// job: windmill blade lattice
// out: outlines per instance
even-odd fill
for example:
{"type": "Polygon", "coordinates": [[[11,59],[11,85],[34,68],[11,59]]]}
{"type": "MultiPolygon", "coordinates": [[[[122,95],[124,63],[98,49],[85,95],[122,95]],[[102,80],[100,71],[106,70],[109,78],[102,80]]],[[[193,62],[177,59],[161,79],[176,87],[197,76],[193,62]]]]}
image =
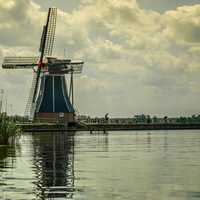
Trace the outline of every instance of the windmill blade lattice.
{"type": "Polygon", "coordinates": [[[31,118],[34,117],[30,115],[34,114],[34,109],[35,105],[32,103],[33,99],[34,92],[36,84],[36,81],[37,75],[35,72],[33,75],[32,83],[28,98],[26,104],[24,116],[26,116],[31,118]]]}
{"type": "MultiPolygon", "coordinates": [[[[53,47],[55,39],[56,22],[57,16],[57,8],[50,8],[49,11],[49,17],[48,21],[49,20],[47,24],[49,25],[45,26],[44,25],[44,29],[48,29],[46,31],[46,38],[43,38],[42,41],[45,42],[44,55],[45,56],[50,56],[52,55],[53,47]]],[[[43,34],[43,37],[45,37],[45,34],[43,34]]]]}
{"type": "Polygon", "coordinates": [[[37,73],[34,90],[33,94],[32,103],[35,104],[36,98],[39,82],[40,75],[42,66],[43,66],[43,62],[44,56],[48,56],[52,55],[53,46],[55,38],[56,21],[57,17],[57,8],[49,8],[48,17],[47,16],[47,21],[46,25],[45,25],[43,30],[41,42],[40,46],[40,50],[41,54],[38,67],[37,73]]]}
{"type": "Polygon", "coordinates": [[[38,60],[40,58],[36,57],[5,57],[2,65],[2,68],[7,69],[29,69],[35,67],[33,66],[37,66],[38,60]]]}
{"type": "MultiPolygon", "coordinates": [[[[53,59],[53,62],[48,62],[49,71],[51,72],[51,70],[55,72],[56,68],[60,73],[68,74],[72,74],[70,73],[76,74],[80,74],[82,71],[84,62],[82,61],[73,61],[65,59],[63,60],[53,59]]],[[[49,58],[48,60],[50,60],[49,58]]]]}
{"type": "Polygon", "coordinates": [[[72,73],[77,74],[83,73],[82,72],[84,62],[82,61],[71,61],[70,66],[72,73]]]}

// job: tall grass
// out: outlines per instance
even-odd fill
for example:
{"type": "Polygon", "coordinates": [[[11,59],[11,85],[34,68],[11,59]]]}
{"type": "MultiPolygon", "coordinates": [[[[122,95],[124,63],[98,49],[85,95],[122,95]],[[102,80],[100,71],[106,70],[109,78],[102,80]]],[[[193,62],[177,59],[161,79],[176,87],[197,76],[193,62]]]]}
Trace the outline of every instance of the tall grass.
{"type": "Polygon", "coordinates": [[[10,118],[6,116],[1,116],[0,119],[0,144],[6,144],[14,142],[16,137],[18,137],[20,133],[20,129],[16,126],[16,123],[12,120],[8,119],[10,118]]]}

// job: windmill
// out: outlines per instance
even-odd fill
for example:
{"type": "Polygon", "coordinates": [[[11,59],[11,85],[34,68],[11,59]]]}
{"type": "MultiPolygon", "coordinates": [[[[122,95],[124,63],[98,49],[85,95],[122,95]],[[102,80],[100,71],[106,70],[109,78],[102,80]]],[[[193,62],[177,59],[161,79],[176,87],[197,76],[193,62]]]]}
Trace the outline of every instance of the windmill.
{"type": "Polygon", "coordinates": [[[48,122],[54,122],[60,120],[61,118],[66,122],[73,122],[75,113],[74,106],[73,76],[74,74],[78,74],[82,72],[83,61],[73,61],[70,59],[59,59],[52,56],[53,48],[55,37],[56,24],[57,14],[57,8],[49,8],[46,25],[44,25],[39,50],[40,56],[30,57],[5,57],[3,63],[2,68],[7,69],[33,69],[33,77],[32,84],[27,103],[25,111],[25,115],[29,117],[32,120],[36,120],[48,122]],[[65,77],[66,75],[70,75],[70,85],[68,90],[65,77]]]}

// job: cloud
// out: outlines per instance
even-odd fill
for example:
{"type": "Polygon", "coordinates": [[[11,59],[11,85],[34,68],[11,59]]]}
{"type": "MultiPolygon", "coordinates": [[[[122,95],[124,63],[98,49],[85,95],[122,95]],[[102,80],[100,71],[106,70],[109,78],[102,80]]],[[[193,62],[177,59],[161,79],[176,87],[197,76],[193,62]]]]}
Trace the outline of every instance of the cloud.
{"type": "Polygon", "coordinates": [[[35,45],[35,42],[38,37],[38,32],[40,26],[41,28],[41,21],[43,21],[44,17],[44,13],[39,12],[40,7],[30,1],[24,0],[15,1],[11,0],[7,0],[9,1],[0,1],[0,23],[1,21],[0,28],[1,35],[0,39],[1,45],[14,46],[26,46],[35,45]]]}
{"type": "Polygon", "coordinates": [[[174,38],[177,40],[181,40],[185,42],[194,43],[199,43],[200,41],[200,36],[199,38],[200,32],[200,5],[196,5],[192,6],[185,6],[177,8],[177,10],[173,11],[169,11],[165,13],[166,20],[169,26],[168,25],[168,30],[167,30],[170,37],[174,38]]]}
{"type": "MultiPolygon", "coordinates": [[[[82,75],[76,79],[76,103],[81,112],[96,115],[102,115],[107,112],[113,113],[113,115],[131,115],[135,113],[169,114],[174,115],[185,112],[190,113],[194,112],[197,106],[196,102],[192,98],[196,99],[200,97],[199,88],[197,87],[200,83],[198,76],[199,70],[199,58],[200,48],[198,35],[200,26],[200,6],[184,6],[161,14],[154,11],[148,11],[139,7],[137,1],[133,0],[115,0],[95,1],[82,1],[79,7],[70,12],[66,12],[60,9],[58,11],[58,19],[56,35],[56,54],[62,56],[65,48],[67,56],[74,58],[83,58],[85,61],[85,67],[82,75]],[[178,106],[174,103],[178,100],[181,102],[178,106]]],[[[5,55],[28,55],[35,54],[39,43],[42,25],[45,19],[46,14],[41,10],[40,6],[28,0],[13,1],[9,0],[4,6],[0,0],[0,52],[5,55]],[[22,6],[22,10],[19,15],[15,12],[22,6]]],[[[19,76],[12,74],[13,83],[5,83],[4,87],[11,92],[11,85],[13,88],[11,96],[17,96],[15,89],[20,87],[24,94],[28,94],[28,91],[31,74],[20,72],[19,76]],[[22,77],[25,82],[19,82],[22,77]]],[[[5,74],[0,75],[0,80],[6,81],[5,74]]],[[[24,102],[17,106],[21,109],[15,112],[21,112],[24,102]]]]}

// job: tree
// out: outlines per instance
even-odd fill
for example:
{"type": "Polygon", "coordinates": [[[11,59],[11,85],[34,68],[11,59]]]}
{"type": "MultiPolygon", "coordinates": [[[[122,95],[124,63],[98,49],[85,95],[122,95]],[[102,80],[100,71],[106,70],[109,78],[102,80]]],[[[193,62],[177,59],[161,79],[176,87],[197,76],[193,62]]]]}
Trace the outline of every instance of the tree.
{"type": "Polygon", "coordinates": [[[164,119],[164,123],[168,123],[168,117],[166,116],[162,119],[164,119]]]}

